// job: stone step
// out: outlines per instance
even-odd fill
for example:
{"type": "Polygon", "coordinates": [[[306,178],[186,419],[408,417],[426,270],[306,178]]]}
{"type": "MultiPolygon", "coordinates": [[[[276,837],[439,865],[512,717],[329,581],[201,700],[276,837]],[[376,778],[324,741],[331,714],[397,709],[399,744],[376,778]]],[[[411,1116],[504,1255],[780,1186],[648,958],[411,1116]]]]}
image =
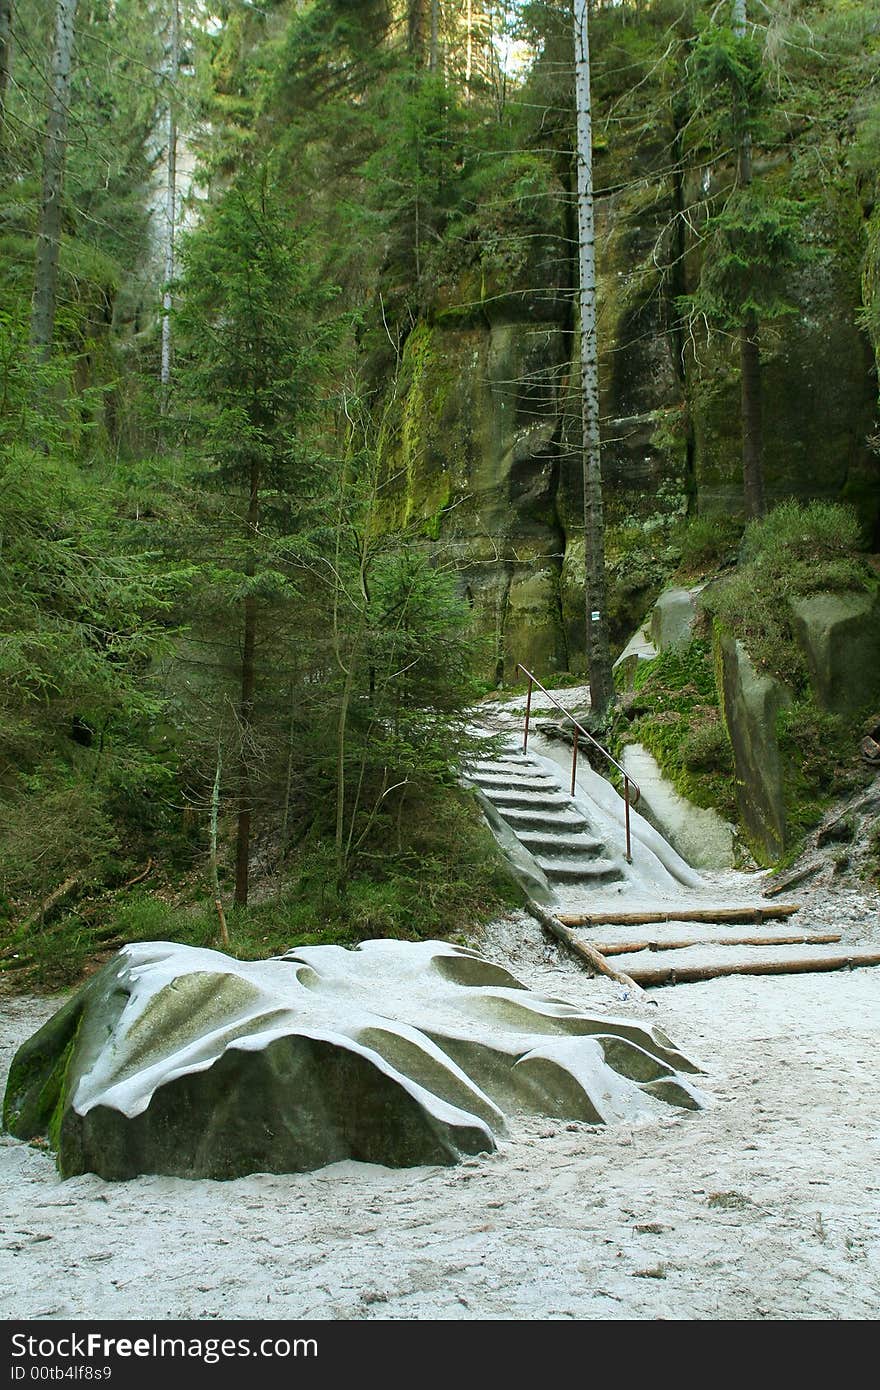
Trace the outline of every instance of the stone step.
{"type": "Polygon", "coordinates": [[[493,773],[471,772],[468,777],[484,790],[524,790],[533,789],[537,791],[559,791],[558,783],[551,778],[543,775],[530,776],[514,775],[507,775],[500,773],[493,773]]]}
{"type": "Polygon", "coordinates": [[[508,809],[529,809],[547,811],[564,811],[574,806],[570,798],[557,790],[500,789],[485,789],[485,793],[490,801],[503,813],[508,809]]]}
{"type": "Polygon", "coordinates": [[[583,833],[553,833],[537,830],[519,830],[517,834],[519,841],[534,855],[545,855],[551,857],[574,857],[582,855],[588,858],[593,858],[601,855],[605,848],[603,841],[583,833]]]}
{"type": "Polygon", "coordinates": [[[594,859],[565,860],[537,855],[536,860],[549,880],[560,882],[582,882],[586,884],[606,883],[621,880],[624,875],[619,865],[612,860],[594,859]]]}
{"type": "Polygon", "coordinates": [[[467,775],[471,777],[487,775],[519,776],[532,777],[545,777],[546,775],[541,767],[531,759],[516,758],[499,760],[482,760],[468,766],[467,775]]]}
{"type": "Polygon", "coordinates": [[[589,827],[584,817],[574,810],[556,813],[538,808],[526,808],[507,807],[502,810],[503,817],[518,835],[520,828],[552,833],[579,833],[587,831],[589,827]]]}

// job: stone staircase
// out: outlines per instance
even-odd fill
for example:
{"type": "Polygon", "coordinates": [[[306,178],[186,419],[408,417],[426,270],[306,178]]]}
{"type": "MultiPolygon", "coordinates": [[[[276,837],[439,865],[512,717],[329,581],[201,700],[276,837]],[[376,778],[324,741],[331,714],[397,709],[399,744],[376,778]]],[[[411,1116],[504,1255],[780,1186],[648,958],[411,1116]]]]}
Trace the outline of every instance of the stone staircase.
{"type": "Polygon", "coordinates": [[[572,800],[531,756],[511,752],[502,754],[495,760],[475,762],[467,771],[467,777],[480,788],[509,826],[525,849],[533,856],[553,886],[588,888],[624,879],[622,863],[610,855],[603,840],[597,838],[588,821],[572,800]]]}

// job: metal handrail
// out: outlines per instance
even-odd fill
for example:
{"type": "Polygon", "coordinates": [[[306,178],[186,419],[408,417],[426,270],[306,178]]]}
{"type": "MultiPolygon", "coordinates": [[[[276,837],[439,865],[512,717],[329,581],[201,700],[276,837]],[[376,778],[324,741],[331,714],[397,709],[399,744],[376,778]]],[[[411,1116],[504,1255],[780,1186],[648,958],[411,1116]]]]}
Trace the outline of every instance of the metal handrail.
{"type": "Polygon", "coordinates": [[[640,797],[640,788],[624,769],[572,714],[547,690],[527,668],[518,662],[517,670],[522,672],[528,679],[528,684],[523,743],[523,753],[527,752],[531,708],[532,688],[536,687],[556,706],[575,727],[574,735],[570,795],[574,797],[575,792],[579,737],[583,736],[617,769],[623,778],[625,809],[626,861],[632,864],[630,817],[630,807],[636,805],[640,797]],[[630,788],[634,789],[636,795],[631,799],[630,788]]]}

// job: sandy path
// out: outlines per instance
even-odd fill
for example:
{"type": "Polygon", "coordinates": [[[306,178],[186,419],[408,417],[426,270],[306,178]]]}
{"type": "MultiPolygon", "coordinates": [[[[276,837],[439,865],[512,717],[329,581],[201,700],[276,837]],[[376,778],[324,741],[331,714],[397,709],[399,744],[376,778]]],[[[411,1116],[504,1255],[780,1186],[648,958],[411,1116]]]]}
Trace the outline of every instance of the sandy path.
{"type": "MultiPolygon", "coordinates": [[[[225,1184],[152,1177],[115,1185],[90,1176],[60,1182],[47,1153],[0,1136],[0,1316],[13,1317],[424,1319],[636,1319],[875,1318],[880,1310],[880,969],[781,978],[733,978],[657,991],[655,1005],[621,1003],[617,986],[587,978],[545,946],[527,918],[499,925],[486,944],[526,982],[598,1010],[647,1012],[710,1071],[706,1084],[717,1104],[702,1113],[674,1113],[657,1124],[612,1129],[521,1119],[499,1152],[448,1168],[389,1169],[346,1162],[306,1176],[255,1176],[225,1184]]],[[[0,1041],[3,1077],[12,1050],[54,1007],[44,1000],[2,999],[0,1041]]]]}

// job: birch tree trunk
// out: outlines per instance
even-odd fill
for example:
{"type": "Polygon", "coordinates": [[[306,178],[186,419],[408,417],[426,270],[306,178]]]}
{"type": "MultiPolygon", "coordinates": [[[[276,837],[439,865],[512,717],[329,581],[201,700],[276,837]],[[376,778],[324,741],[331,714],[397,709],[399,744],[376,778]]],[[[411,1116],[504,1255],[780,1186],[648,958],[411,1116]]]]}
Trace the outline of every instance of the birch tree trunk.
{"type": "MultiPolygon", "coordinates": [[[[234,902],[236,907],[245,907],[248,901],[253,788],[251,779],[252,741],[256,676],[257,599],[250,591],[244,599],[239,716],[238,802],[236,844],[234,902]]],[[[250,545],[254,545],[260,516],[260,465],[255,461],[251,465],[247,525],[250,545]]],[[[256,561],[252,548],[245,565],[245,579],[252,579],[256,571],[256,561]]]]}
{"type": "Polygon", "coordinates": [[[179,78],[179,0],[171,0],[169,76],[168,132],[166,199],[166,212],[160,379],[162,390],[162,411],[167,410],[171,375],[171,316],[172,302],[171,287],[175,266],[176,194],[177,190],[176,163],[178,134],[176,116],[176,90],[179,78]]]}
{"type": "MultiPolygon", "coordinates": [[[[744,498],[747,518],[754,519],[764,515],[762,387],[757,315],[752,308],[746,312],[740,331],[742,453],[744,498]]],[[[752,156],[750,132],[745,128],[747,112],[743,109],[737,112],[737,123],[743,127],[738,150],[737,182],[740,188],[749,188],[752,183],[752,156]]],[[[732,0],[733,29],[738,38],[744,38],[746,31],[746,0],[732,0]]]]}
{"type": "Polygon", "coordinates": [[[66,153],[72,55],[77,0],[57,0],[55,32],[50,83],[42,188],[37,235],[36,262],[30,336],[32,345],[40,350],[44,360],[50,355],[54,331],[60,246],[63,182],[66,153]]]}
{"type": "Polygon", "coordinates": [[[601,715],[614,697],[605,603],[606,588],[601,473],[594,209],[592,158],[590,71],[587,0],[575,0],[574,11],[576,117],[577,121],[577,193],[579,253],[579,322],[583,439],[586,643],[587,663],[592,709],[601,715]]]}

